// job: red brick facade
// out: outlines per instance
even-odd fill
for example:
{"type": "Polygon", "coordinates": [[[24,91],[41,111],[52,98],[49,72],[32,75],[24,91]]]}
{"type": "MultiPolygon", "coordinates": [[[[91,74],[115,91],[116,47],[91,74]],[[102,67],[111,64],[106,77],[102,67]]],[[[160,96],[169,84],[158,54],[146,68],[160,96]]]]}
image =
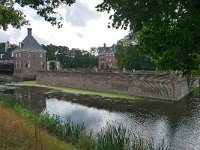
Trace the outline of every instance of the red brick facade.
{"type": "Polygon", "coordinates": [[[19,47],[15,48],[17,49],[13,51],[14,65],[14,77],[15,79],[24,80],[36,79],[37,72],[40,71],[45,71],[46,69],[46,52],[41,46],[34,38],[32,35],[32,29],[28,28],[28,33],[25,39],[21,42],[19,47]]]}
{"type": "Polygon", "coordinates": [[[100,53],[99,56],[99,68],[103,69],[104,67],[104,69],[107,68],[113,69],[117,69],[117,62],[115,57],[115,53],[113,52],[109,53],[100,53]]]}
{"type": "Polygon", "coordinates": [[[45,71],[46,69],[46,53],[36,52],[18,52],[14,53],[14,75],[15,77],[23,80],[30,79],[35,79],[38,71],[45,71]]]}
{"type": "Polygon", "coordinates": [[[102,69],[117,69],[117,61],[115,55],[115,45],[114,45],[110,47],[106,47],[105,43],[104,46],[105,47],[99,47],[99,68],[102,69]]]}

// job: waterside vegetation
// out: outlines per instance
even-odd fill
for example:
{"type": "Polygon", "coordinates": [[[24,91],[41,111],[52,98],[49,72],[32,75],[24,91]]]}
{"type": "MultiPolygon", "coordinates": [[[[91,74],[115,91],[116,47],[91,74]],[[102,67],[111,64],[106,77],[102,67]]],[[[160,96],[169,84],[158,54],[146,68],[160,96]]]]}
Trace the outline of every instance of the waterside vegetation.
{"type": "MultiPolygon", "coordinates": [[[[7,130],[8,134],[6,134],[4,138],[6,138],[10,141],[15,142],[15,139],[13,139],[8,135],[13,134],[17,134],[13,137],[19,136],[21,140],[30,139],[25,136],[22,136],[26,133],[30,134],[31,139],[32,143],[26,145],[34,149],[43,149],[41,148],[51,149],[45,147],[46,145],[41,143],[46,140],[46,143],[52,144],[51,139],[55,138],[50,136],[50,139],[46,138],[45,134],[49,134],[58,138],[62,141],[74,145],[77,149],[88,150],[149,150],[166,150],[170,148],[165,146],[164,145],[164,140],[160,145],[156,146],[154,145],[152,140],[146,141],[142,139],[135,136],[133,139],[130,139],[129,133],[126,128],[121,125],[115,126],[108,125],[106,128],[102,129],[100,133],[95,134],[86,132],[86,127],[82,124],[75,124],[69,119],[66,121],[61,121],[59,117],[55,115],[51,116],[46,113],[38,114],[30,110],[28,110],[22,105],[20,101],[14,97],[7,95],[3,95],[0,99],[0,105],[1,103],[0,111],[4,110],[4,115],[9,118],[10,121],[4,122],[1,118],[0,123],[0,127],[1,131],[5,130],[5,123],[8,123],[8,126],[13,126],[13,132],[9,133],[12,130],[7,130]],[[16,121],[11,117],[10,119],[10,114],[5,114],[9,112],[16,118],[20,118],[26,121],[21,121],[20,119],[16,121]],[[25,130],[30,127],[31,132],[25,130]],[[18,129],[23,128],[23,124],[26,128],[18,130],[18,129]],[[19,122],[17,121],[21,122],[21,124],[13,124],[19,122]]],[[[66,144],[66,149],[75,149],[71,146],[66,144]]],[[[62,145],[60,146],[65,146],[61,141],[62,145]]],[[[22,149],[30,149],[26,147],[22,149]]],[[[6,147],[6,143],[3,143],[6,147]]],[[[2,139],[2,135],[0,134],[0,135],[2,139]]]]}
{"type": "Polygon", "coordinates": [[[40,128],[38,125],[33,122],[30,121],[21,114],[17,113],[17,109],[19,110],[20,108],[15,106],[15,109],[14,107],[14,103],[9,102],[5,102],[8,104],[4,105],[0,104],[0,149],[3,150],[56,150],[75,150],[76,148],[70,144],[67,143],[60,140],[54,136],[50,135],[44,128],[40,128]],[[9,108],[13,108],[13,110],[11,109],[9,108]]]}

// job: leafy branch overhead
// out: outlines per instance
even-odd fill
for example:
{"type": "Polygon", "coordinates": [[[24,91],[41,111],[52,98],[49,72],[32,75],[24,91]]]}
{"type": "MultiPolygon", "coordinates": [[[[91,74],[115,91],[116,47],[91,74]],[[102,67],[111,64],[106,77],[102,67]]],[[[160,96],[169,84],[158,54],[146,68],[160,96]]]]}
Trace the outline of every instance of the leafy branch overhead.
{"type": "Polygon", "coordinates": [[[8,28],[8,25],[11,25],[16,28],[20,28],[22,26],[26,24],[28,24],[28,20],[26,20],[25,15],[22,11],[16,9],[14,6],[16,4],[20,5],[21,7],[28,6],[32,8],[37,11],[37,14],[42,17],[53,25],[57,25],[59,29],[62,25],[61,22],[62,18],[59,14],[59,13],[54,10],[59,7],[62,3],[63,4],[71,6],[75,1],[76,0],[32,0],[34,1],[26,0],[1,0],[0,3],[0,30],[2,27],[4,31],[5,30],[8,28]]]}
{"type": "Polygon", "coordinates": [[[138,42],[138,47],[143,54],[144,54],[154,62],[160,70],[176,70],[180,72],[184,75],[192,75],[193,70],[200,70],[200,56],[199,58],[200,50],[200,1],[198,0],[134,0],[103,0],[105,1],[97,6],[97,10],[104,12],[109,12],[114,9],[114,13],[110,17],[111,20],[109,26],[116,28],[129,28],[131,32],[135,35],[138,42]]]}

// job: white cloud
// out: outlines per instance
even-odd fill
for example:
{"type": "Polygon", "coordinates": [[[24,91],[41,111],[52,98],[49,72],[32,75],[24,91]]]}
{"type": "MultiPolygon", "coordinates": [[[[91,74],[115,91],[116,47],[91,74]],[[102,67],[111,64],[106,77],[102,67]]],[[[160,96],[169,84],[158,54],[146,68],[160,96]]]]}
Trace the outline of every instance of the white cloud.
{"type": "Polygon", "coordinates": [[[29,27],[33,28],[33,36],[37,39],[39,43],[44,44],[49,44],[51,43],[56,45],[60,45],[67,46],[70,48],[78,48],[88,50],[93,46],[102,46],[104,42],[108,45],[111,45],[116,42],[123,37],[128,33],[128,31],[112,29],[108,28],[107,27],[109,20],[109,14],[97,12],[95,8],[96,5],[101,3],[103,0],[92,0],[94,1],[86,0],[77,0],[75,4],[70,7],[62,6],[57,10],[63,15],[64,20],[62,20],[63,26],[60,30],[55,26],[53,26],[49,23],[44,21],[44,19],[39,17],[34,10],[28,7],[22,8],[27,17],[30,21],[31,25],[29,26],[25,26],[20,29],[15,29],[11,27],[6,31],[0,30],[0,42],[4,42],[8,40],[12,43],[16,44],[23,40],[26,36],[27,32],[26,28],[29,27]]]}
{"type": "Polygon", "coordinates": [[[96,10],[89,8],[89,6],[86,0],[77,0],[75,4],[70,7],[65,5],[62,5],[60,9],[62,10],[62,15],[64,12],[64,20],[69,23],[71,23],[72,26],[77,26],[84,27],[86,26],[88,21],[92,20],[96,20],[100,19],[101,16],[96,10]]]}

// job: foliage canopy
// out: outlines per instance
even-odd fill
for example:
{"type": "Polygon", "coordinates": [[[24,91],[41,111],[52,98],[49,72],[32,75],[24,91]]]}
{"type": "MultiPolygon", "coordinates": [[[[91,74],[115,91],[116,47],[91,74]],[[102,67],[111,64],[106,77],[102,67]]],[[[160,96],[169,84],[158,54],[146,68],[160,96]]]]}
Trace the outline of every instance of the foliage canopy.
{"type": "Polygon", "coordinates": [[[97,56],[92,55],[91,53],[87,51],[74,48],[70,49],[66,46],[58,46],[50,44],[51,45],[42,45],[42,46],[47,52],[47,59],[50,60],[56,60],[60,61],[61,64],[63,68],[90,68],[97,67],[98,63],[98,59],[97,56]]]}
{"type": "Polygon", "coordinates": [[[56,26],[61,27],[62,25],[60,21],[62,18],[55,9],[59,7],[61,4],[65,4],[70,6],[72,4],[76,1],[74,0],[31,0],[33,1],[27,0],[1,0],[0,3],[0,30],[2,27],[4,31],[5,30],[8,28],[8,25],[11,25],[16,28],[20,28],[23,25],[28,24],[28,22],[25,17],[25,13],[24,15],[23,12],[15,8],[16,3],[22,7],[27,6],[33,8],[35,11],[36,9],[37,14],[42,17],[53,25],[58,25],[56,26]]]}
{"type": "Polygon", "coordinates": [[[129,34],[122,39],[117,42],[116,47],[116,55],[118,67],[121,69],[124,68],[129,70],[133,69],[140,70],[154,70],[156,69],[155,65],[151,62],[151,60],[147,58],[139,52],[138,45],[135,45],[130,39],[129,34]]]}
{"type": "Polygon", "coordinates": [[[113,8],[114,14],[110,16],[111,22],[109,23],[109,27],[129,29],[135,36],[137,40],[140,51],[156,63],[159,69],[164,70],[176,70],[180,71],[184,75],[191,75],[194,70],[198,70],[200,62],[199,58],[200,48],[200,1],[198,0],[133,0],[104,0],[104,2],[98,5],[97,8],[100,11],[105,11],[110,12],[113,8]]]}

